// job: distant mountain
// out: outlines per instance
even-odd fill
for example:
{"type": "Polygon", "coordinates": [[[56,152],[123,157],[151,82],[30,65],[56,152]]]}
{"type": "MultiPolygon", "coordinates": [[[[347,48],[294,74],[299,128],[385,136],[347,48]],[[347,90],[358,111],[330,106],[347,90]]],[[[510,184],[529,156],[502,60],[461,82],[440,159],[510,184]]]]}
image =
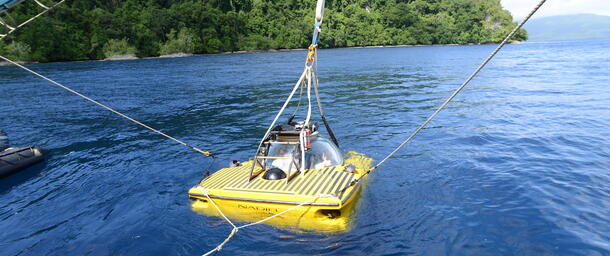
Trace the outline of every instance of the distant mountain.
{"type": "Polygon", "coordinates": [[[533,41],[554,40],[569,40],[595,38],[610,38],[610,16],[606,16],[591,14],[578,14],[574,15],[569,15],[553,16],[533,19],[527,23],[524,27],[528,32],[529,40],[533,41]]]}

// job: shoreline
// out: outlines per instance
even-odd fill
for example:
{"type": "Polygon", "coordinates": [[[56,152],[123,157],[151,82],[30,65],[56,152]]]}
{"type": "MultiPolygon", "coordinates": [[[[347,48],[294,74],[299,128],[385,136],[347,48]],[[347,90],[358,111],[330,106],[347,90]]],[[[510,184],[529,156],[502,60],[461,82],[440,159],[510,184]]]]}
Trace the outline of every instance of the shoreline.
{"type": "MultiPolygon", "coordinates": [[[[39,62],[33,61],[14,61],[17,63],[21,65],[35,64],[39,64],[39,62]]],[[[5,66],[11,66],[14,65],[6,61],[2,60],[0,60],[0,67],[5,66]]]]}
{"type": "MultiPolygon", "coordinates": [[[[20,64],[38,64],[51,63],[70,62],[93,61],[111,61],[134,60],[146,59],[167,58],[177,58],[197,56],[218,55],[238,54],[255,53],[282,52],[302,51],[306,51],[308,48],[293,48],[289,49],[264,49],[246,50],[212,53],[205,53],[197,54],[181,52],[157,56],[143,57],[138,57],[133,54],[111,56],[104,59],[78,60],[66,61],[41,62],[33,61],[15,61],[20,64]]],[[[388,48],[411,47],[424,47],[428,46],[432,47],[439,46],[457,46],[478,45],[499,44],[497,43],[468,43],[464,44],[412,44],[390,45],[366,46],[353,46],[345,47],[323,48],[324,49],[354,49],[377,48],[388,48]]],[[[0,66],[10,66],[11,64],[5,61],[0,61],[0,66]]],[[[522,44],[525,42],[513,40],[508,44],[522,44]]]]}

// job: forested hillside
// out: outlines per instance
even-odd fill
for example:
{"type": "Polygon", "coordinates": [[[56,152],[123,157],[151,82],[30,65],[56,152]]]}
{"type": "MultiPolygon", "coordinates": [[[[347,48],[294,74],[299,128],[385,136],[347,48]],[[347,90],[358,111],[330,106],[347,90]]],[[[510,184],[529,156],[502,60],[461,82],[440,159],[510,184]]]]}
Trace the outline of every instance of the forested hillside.
{"type": "MultiPolygon", "coordinates": [[[[0,43],[0,51],[4,54],[20,60],[51,61],[101,59],[112,55],[133,54],[142,57],[180,52],[199,53],[213,53],[243,50],[301,48],[309,46],[316,0],[92,0],[69,0],[56,9],[33,22],[0,43]]],[[[515,25],[509,12],[501,8],[500,0],[327,0],[325,17],[320,42],[321,48],[360,46],[408,44],[488,43],[500,41],[515,25]]],[[[22,18],[26,14],[32,14],[36,8],[31,1],[26,1],[10,12],[15,18],[22,18]]],[[[515,39],[524,41],[528,34],[522,29],[515,39]]]]}

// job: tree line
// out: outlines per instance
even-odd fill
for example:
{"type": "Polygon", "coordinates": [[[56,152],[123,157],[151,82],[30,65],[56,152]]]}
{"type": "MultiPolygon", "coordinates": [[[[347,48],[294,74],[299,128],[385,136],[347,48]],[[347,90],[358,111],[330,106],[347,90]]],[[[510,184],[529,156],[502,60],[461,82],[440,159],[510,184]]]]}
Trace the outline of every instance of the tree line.
{"type": "MultiPolygon", "coordinates": [[[[309,45],[313,27],[315,0],[103,0],[70,0],[0,42],[0,53],[19,60],[30,60],[43,62],[58,61],[101,59],[115,55],[132,54],[142,57],[156,56],[181,52],[188,53],[214,53],[247,50],[304,48],[309,45]]],[[[500,0],[327,0],[322,33],[319,44],[322,48],[364,46],[416,44],[441,44],[490,43],[499,42],[515,26],[511,14],[502,8],[500,0]]],[[[22,19],[35,13],[32,1],[26,1],[11,10],[11,15],[17,19],[22,19]]],[[[514,40],[527,40],[527,32],[521,29],[514,40]]]]}

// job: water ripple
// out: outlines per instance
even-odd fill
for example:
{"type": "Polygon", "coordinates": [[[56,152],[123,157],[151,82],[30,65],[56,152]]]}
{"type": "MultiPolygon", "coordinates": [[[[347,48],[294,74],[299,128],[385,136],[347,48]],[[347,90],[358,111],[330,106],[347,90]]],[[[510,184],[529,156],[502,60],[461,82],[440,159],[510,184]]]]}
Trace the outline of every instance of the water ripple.
{"type": "MultiPolygon", "coordinates": [[[[369,177],[354,210],[351,231],[339,234],[321,234],[281,230],[262,225],[241,232],[222,250],[225,255],[363,254],[384,255],[610,255],[610,188],[610,113],[606,83],[610,78],[606,39],[583,42],[544,42],[510,45],[414,141],[369,177]]],[[[8,132],[16,146],[37,144],[52,150],[47,162],[0,181],[0,250],[6,255],[54,255],[77,254],[112,255],[198,255],[222,242],[231,229],[221,219],[201,216],[191,211],[186,192],[200,177],[209,160],[171,143],[12,67],[0,67],[0,126],[8,132]]],[[[172,135],[227,158],[246,159],[252,155],[256,144],[298,77],[305,51],[292,51],[129,61],[63,63],[30,65],[34,69],[172,135]]],[[[380,160],[426,118],[477,65],[493,49],[493,45],[472,46],[412,47],[320,50],[321,95],[330,122],[344,150],[356,150],[380,160]]],[[[227,166],[219,160],[213,168],[227,166]]]]}

